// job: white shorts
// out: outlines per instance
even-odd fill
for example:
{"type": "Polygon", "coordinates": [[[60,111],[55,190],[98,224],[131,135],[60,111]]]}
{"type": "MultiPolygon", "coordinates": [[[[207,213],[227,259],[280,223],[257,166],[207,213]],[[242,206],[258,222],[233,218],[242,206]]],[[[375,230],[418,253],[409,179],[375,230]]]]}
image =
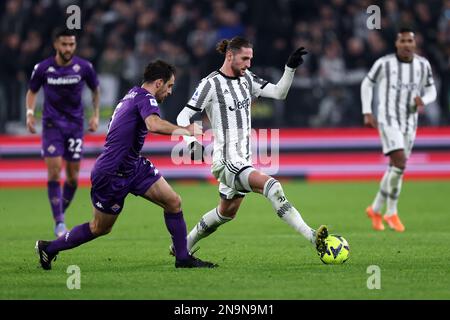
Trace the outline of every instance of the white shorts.
{"type": "Polygon", "coordinates": [[[226,199],[232,199],[236,198],[243,197],[249,192],[240,187],[241,185],[239,181],[240,180],[235,178],[238,177],[241,172],[248,168],[253,168],[251,164],[245,162],[228,160],[220,160],[213,163],[211,171],[215,178],[220,182],[219,187],[219,191],[221,198],[226,199]]]}
{"type": "Polygon", "coordinates": [[[414,144],[416,134],[416,130],[410,130],[406,135],[397,128],[392,127],[379,123],[379,131],[381,139],[382,144],[383,152],[386,155],[393,151],[402,149],[405,153],[406,158],[409,158],[414,144]]]}

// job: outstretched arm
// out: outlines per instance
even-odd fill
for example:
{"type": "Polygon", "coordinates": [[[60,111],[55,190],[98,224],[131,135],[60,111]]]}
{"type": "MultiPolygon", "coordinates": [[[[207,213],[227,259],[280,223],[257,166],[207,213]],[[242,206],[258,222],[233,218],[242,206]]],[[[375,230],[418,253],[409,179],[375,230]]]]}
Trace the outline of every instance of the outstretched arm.
{"type": "Polygon", "coordinates": [[[194,123],[186,126],[178,126],[160,118],[158,115],[152,114],[145,119],[145,121],[147,128],[150,132],[168,135],[189,136],[198,135],[202,134],[202,127],[194,123]]]}
{"type": "Polygon", "coordinates": [[[291,54],[286,64],[284,73],[276,85],[269,83],[263,88],[262,87],[261,96],[266,97],[277,99],[285,99],[290,88],[295,74],[296,68],[303,63],[303,55],[307,54],[307,51],[302,46],[295,51],[291,54]]]}
{"type": "Polygon", "coordinates": [[[267,85],[262,88],[260,96],[265,97],[283,100],[285,99],[290,88],[293,80],[296,68],[295,70],[286,66],[284,72],[282,76],[276,85],[271,83],[267,83],[267,85]]]}

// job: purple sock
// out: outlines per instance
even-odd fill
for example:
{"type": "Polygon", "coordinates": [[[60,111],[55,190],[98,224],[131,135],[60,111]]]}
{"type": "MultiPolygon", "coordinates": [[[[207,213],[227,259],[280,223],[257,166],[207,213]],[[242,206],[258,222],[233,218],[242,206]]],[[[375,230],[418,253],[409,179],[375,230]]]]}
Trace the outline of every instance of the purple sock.
{"type": "Polygon", "coordinates": [[[56,223],[64,222],[64,215],[62,210],[61,191],[60,183],[57,181],[48,181],[47,185],[48,187],[48,196],[52,211],[53,217],[56,223]]]}
{"type": "Polygon", "coordinates": [[[70,249],[78,246],[82,244],[90,241],[96,238],[92,233],[89,226],[89,223],[84,223],[86,224],[79,225],[75,227],[62,236],[55,240],[50,243],[46,250],[49,254],[53,254],[61,251],[70,249]]]}
{"type": "Polygon", "coordinates": [[[69,184],[66,182],[64,183],[62,199],[63,201],[63,212],[65,212],[67,208],[70,204],[74,196],[75,192],[77,189],[77,184],[73,185],[69,184]]]}
{"type": "Polygon", "coordinates": [[[175,249],[176,258],[180,260],[188,258],[187,241],[187,231],[185,222],[183,217],[182,210],[178,213],[169,213],[165,212],[164,215],[166,225],[168,230],[172,237],[172,241],[175,249]]]}

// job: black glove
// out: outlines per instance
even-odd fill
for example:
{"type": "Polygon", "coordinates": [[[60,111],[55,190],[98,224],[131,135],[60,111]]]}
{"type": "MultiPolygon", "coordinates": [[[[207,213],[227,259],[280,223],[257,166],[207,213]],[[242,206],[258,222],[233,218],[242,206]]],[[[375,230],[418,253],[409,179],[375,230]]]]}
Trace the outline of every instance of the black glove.
{"type": "Polygon", "coordinates": [[[192,161],[199,160],[201,160],[203,163],[204,161],[204,151],[205,149],[203,145],[197,141],[194,141],[189,144],[189,149],[192,161]]]}
{"type": "Polygon", "coordinates": [[[308,53],[304,47],[300,47],[290,55],[288,60],[286,64],[289,67],[295,69],[304,62],[302,56],[307,54],[308,53]]]}

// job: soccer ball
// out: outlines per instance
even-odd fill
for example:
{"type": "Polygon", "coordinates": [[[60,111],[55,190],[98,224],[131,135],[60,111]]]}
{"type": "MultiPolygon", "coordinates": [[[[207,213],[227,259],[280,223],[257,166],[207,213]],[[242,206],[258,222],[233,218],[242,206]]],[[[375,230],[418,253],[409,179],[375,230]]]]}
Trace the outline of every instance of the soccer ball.
{"type": "Polygon", "coordinates": [[[320,258],[323,263],[328,264],[341,264],[348,260],[350,250],[349,245],[346,239],[338,235],[334,235],[330,234],[325,240],[327,248],[326,252],[322,254],[319,253],[320,258]]]}

